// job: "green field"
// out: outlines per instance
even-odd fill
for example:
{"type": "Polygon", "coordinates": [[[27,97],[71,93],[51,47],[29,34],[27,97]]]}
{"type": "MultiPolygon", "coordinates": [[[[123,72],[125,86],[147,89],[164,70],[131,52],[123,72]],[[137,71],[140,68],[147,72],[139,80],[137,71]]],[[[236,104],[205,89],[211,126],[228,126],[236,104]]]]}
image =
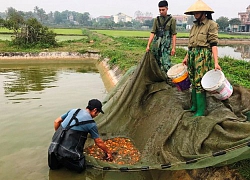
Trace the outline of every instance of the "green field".
{"type": "Polygon", "coordinates": [[[54,33],[62,35],[82,35],[83,33],[82,34],[82,29],[50,29],[53,30],[54,33]]]}
{"type": "MultiPolygon", "coordinates": [[[[77,40],[81,39],[86,38],[82,33],[82,29],[51,29],[52,31],[59,35],[56,36],[56,40],[59,42],[71,40],[77,40]]],[[[0,40],[6,41],[4,40],[6,40],[10,41],[13,31],[11,31],[5,28],[1,28],[0,31],[0,40]]]]}
{"type": "MultiPolygon", "coordinates": [[[[75,36],[69,35],[57,35],[56,38],[57,42],[67,41],[71,40],[75,40],[86,39],[86,38],[85,36],[73,35],[75,36]]],[[[0,32],[0,40],[5,41],[5,40],[9,41],[11,40],[11,36],[13,35],[9,34],[1,34],[0,32]]]]}
{"type": "Polygon", "coordinates": [[[102,34],[109,36],[116,37],[149,37],[150,33],[150,30],[146,31],[130,31],[126,30],[128,31],[124,30],[92,30],[92,31],[102,34]]]}
{"type": "MultiPolygon", "coordinates": [[[[117,37],[141,37],[148,38],[150,34],[150,30],[146,31],[133,31],[115,30],[92,30],[98,33],[100,33],[108,36],[117,37]]],[[[250,39],[250,34],[231,34],[219,33],[219,38],[222,39],[250,39]]],[[[187,38],[189,37],[189,33],[187,32],[177,32],[177,37],[182,38],[187,38]]]]}
{"type": "MultiPolygon", "coordinates": [[[[91,30],[92,32],[96,32],[102,34],[113,37],[131,37],[148,38],[150,34],[150,28],[149,30],[145,30],[141,31],[137,30],[91,30]]],[[[83,29],[65,29],[62,28],[58,29],[50,29],[57,34],[58,34],[57,39],[58,41],[71,40],[77,40],[82,39],[81,36],[83,36],[83,29]],[[61,37],[64,36],[66,37],[61,37]]],[[[219,33],[219,38],[222,39],[250,39],[250,34],[233,34],[219,33]]],[[[11,33],[13,32],[5,28],[1,28],[0,31],[0,39],[3,40],[10,40],[11,38],[11,34],[5,34],[7,33],[11,33]]],[[[177,32],[177,37],[180,38],[187,38],[189,37],[189,33],[187,32],[177,32]]]]}
{"type": "Polygon", "coordinates": [[[71,40],[72,41],[77,40],[84,39],[88,38],[85,36],[77,36],[73,35],[75,36],[70,35],[72,36],[62,35],[57,35],[56,38],[57,42],[67,41],[71,40]]]}

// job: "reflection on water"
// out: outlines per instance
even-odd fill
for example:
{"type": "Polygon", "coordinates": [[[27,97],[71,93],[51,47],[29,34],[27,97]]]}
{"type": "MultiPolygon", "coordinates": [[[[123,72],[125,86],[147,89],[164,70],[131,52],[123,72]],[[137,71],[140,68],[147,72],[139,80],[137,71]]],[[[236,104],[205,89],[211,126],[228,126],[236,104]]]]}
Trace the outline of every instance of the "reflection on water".
{"type": "Polygon", "coordinates": [[[56,71],[51,70],[47,69],[35,68],[27,68],[25,69],[18,69],[14,70],[10,69],[5,69],[1,72],[4,77],[5,75],[4,87],[5,95],[10,99],[15,97],[15,96],[27,94],[30,91],[41,91],[45,89],[45,88],[49,88],[54,87],[54,85],[49,83],[56,81],[56,71]]]}
{"type": "MultiPolygon", "coordinates": [[[[218,46],[218,56],[222,58],[226,56],[229,57],[239,60],[250,61],[250,46],[248,45],[236,45],[232,46],[218,46]]],[[[187,49],[187,46],[179,46],[186,49],[187,49]]]]}
{"type": "Polygon", "coordinates": [[[247,45],[238,45],[236,46],[219,46],[218,49],[218,53],[219,57],[223,57],[225,56],[240,60],[250,61],[250,47],[247,45]]]}
{"type": "Polygon", "coordinates": [[[250,46],[248,45],[239,45],[241,46],[237,46],[235,49],[235,52],[240,52],[241,54],[241,58],[244,59],[248,59],[249,62],[250,60],[250,46]]]}
{"type": "MultiPolygon", "coordinates": [[[[93,72],[97,73],[97,69],[93,63],[84,63],[84,67],[81,63],[68,64],[70,63],[62,64],[64,63],[57,64],[49,63],[41,64],[37,63],[33,64],[23,64],[23,61],[22,64],[19,64],[13,68],[13,64],[2,64],[0,71],[2,77],[4,78],[3,83],[4,93],[6,97],[16,103],[20,100],[27,100],[23,95],[27,94],[30,92],[41,92],[47,88],[51,88],[56,87],[55,82],[57,82],[59,77],[60,77],[59,73],[70,73],[75,72],[84,73],[93,72]]],[[[28,97],[31,99],[41,99],[38,97],[28,97]]]]}

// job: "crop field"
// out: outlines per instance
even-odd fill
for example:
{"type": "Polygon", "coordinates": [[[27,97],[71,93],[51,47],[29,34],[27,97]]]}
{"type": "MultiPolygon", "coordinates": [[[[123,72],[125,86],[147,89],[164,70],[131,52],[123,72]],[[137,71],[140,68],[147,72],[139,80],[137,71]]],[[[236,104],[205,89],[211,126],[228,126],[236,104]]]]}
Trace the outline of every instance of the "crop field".
{"type": "Polygon", "coordinates": [[[0,40],[5,41],[5,40],[10,41],[12,36],[11,34],[1,34],[0,32],[0,40]]]}
{"type": "Polygon", "coordinates": [[[92,31],[102,34],[109,36],[116,37],[149,37],[150,33],[150,30],[146,31],[137,31],[121,30],[92,30],[92,31]]]}
{"type": "MultiPolygon", "coordinates": [[[[102,34],[113,37],[131,37],[148,38],[150,34],[150,29],[148,30],[141,30],[143,31],[135,30],[91,30],[92,32],[96,32],[102,34]]],[[[57,41],[62,42],[60,41],[77,40],[85,38],[86,38],[83,33],[84,30],[80,28],[78,29],[65,29],[62,28],[58,29],[50,29],[57,34],[56,39],[57,41]]],[[[250,39],[250,35],[248,34],[233,34],[219,33],[219,38],[222,39],[250,39]]],[[[11,33],[14,32],[5,28],[1,28],[0,31],[0,40],[11,40],[11,33]]],[[[187,32],[177,32],[177,37],[180,38],[187,38],[189,37],[189,33],[187,32]]]]}
{"type": "MultiPolygon", "coordinates": [[[[98,33],[114,37],[141,37],[148,38],[150,34],[150,30],[146,31],[132,31],[126,30],[128,31],[122,30],[92,30],[98,33]]],[[[222,39],[250,39],[250,34],[233,34],[219,33],[219,38],[222,39]]],[[[180,38],[188,38],[189,36],[189,32],[177,32],[177,37],[180,38]]]]}
{"type": "Polygon", "coordinates": [[[62,35],[57,35],[56,38],[57,42],[67,41],[72,40],[76,40],[85,39],[88,37],[84,36],[74,36],[70,35],[72,36],[62,35]]]}
{"type": "Polygon", "coordinates": [[[79,36],[83,34],[82,31],[82,29],[50,29],[53,30],[54,33],[62,35],[79,35],[79,36]]]}
{"type": "MultiPolygon", "coordinates": [[[[72,40],[77,40],[86,38],[82,33],[82,29],[50,29],[57,34],[56,39],[58,42],[72,40]]],[[[13,31],[9,30],[5,28],[0,28],[0,40],[4,41],[6,40],[10,41],[13,31]]]]}
{"type": "Polygon", "coordinates": [[[10,30],[9,30],[5,28],[0,28],[0,33],[12,33],[14,31],[10,30]]]}

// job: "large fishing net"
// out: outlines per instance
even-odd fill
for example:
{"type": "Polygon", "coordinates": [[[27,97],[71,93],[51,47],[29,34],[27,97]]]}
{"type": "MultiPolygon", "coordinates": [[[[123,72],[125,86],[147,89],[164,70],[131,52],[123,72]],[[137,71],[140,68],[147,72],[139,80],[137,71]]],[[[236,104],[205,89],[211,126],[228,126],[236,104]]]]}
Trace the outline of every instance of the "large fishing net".
{"type": "MultiPolygon", "coordinates": [[[[98,125],[100,133],[105,142],[111,141],[109,147],[113,148],[117,146],[127,149],[124,153],[131,151],[131,145],[126,145],[125,139],[128,139],[138,151],[136,161],[129,162],[136,159],[132,159],[119,163],[118,161],[110,162],[106,161],[99,157],[86,153],[87,164],[104,170],[117,169],[122,171],[155,169],[170,170],[195,169],[213,166],[221,166],[245,159],[250,157],[250,118],[250,91],[244,88],[234,86],[232,95],[227,101],[220,101],[207,92],[207,116],[193,117],[193,114],[187,110],[190,106],[191,94],[189,90],[184,91],[180,91],[175,87],[168,85],[166,76],[160,69],[152,54],[148,51],[144,56],[138,65],[130,69],[119,81],[115,88],[108,95],[104,101],[104,110],[105,114],[98,116],[95,120],[98,125]]],[[[94,152],[93,140],[88,140],[85,146],[94,152]]],[[[119,154],[114,154],[114,159],[117,159],[119,154]]]]}

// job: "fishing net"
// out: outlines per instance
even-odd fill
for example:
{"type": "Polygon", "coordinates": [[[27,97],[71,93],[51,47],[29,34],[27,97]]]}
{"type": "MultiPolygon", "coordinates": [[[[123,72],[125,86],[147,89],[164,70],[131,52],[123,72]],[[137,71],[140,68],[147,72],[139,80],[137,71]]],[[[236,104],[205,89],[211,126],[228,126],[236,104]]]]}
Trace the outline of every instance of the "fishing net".
{"type": "MultiPolygon", "coordinates": [[[[186,169],[195,169],[213,166],[221,166],[245,159],[250,157],[250,119],[250,91],[244,88],[234,86],[232,95],[227,101],[219,101],[207,92],[207,116],[193,117],[193,113],[186,110],[190,107],[191,94],[189,90],[183,91],[178,91],[178,89],[166,83],[167,81],[166,75],[161,71],[156,61],[150,52],[147,52],[138,65],[130,69],[119,81],[113,91],[108,94],[104,101],[104,110],[105,114],[98,116],[95,120],[98,124],[100,136],[107,142],[111,140],[113,144],[110,148],[117,146],[127,148],[127,152],[134,149],[138,150],[136,162],[130,163],[129,159],[125,163],[109,162],[102,158],[102,154],[99,158],[86,152],[86,158],[89,165],[103,169],[118,169],[126,171],[139,169],[143,170],[150,169],[177,170],[186,169]],[[132,143],[131,147],[124,145],[123,138],[129,139],[132,143]],[[115,142],[113,138],[118,138],[115,142]]],[[[88,140],[85,147],[90,148],[95,151],[93,145],[93,140],[88,140]]],[[[118,159],[117,154],[114,154],[114,158],[118,159]]]]}

